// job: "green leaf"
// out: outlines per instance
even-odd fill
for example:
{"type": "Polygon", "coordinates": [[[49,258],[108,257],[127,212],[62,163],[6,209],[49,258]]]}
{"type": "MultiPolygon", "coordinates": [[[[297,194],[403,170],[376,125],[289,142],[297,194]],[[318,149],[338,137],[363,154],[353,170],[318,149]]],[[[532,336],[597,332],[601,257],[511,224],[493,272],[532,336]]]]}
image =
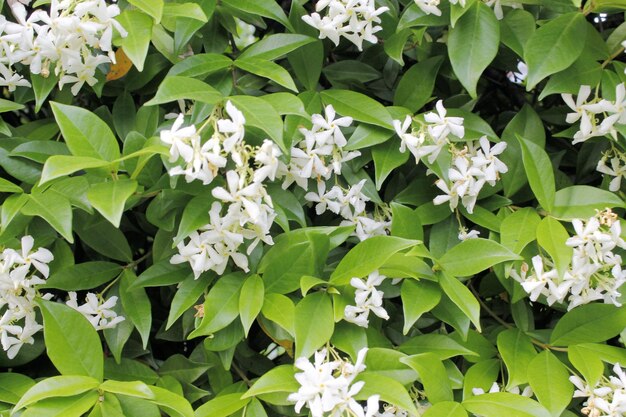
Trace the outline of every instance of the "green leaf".
{"type": "Polygon", "coordinates": [[[380,190],[386,178],[393,170],[407,162],[410,154],[409,152],[401,152],[399,149],[398,143],[394,141],[388,141],[372,148],[372,155],[374,162],[376,176],[375,174],[376,189],[380,190]]]}
{"type": "Polygon", "coordinates": [[[196,304],[198,300],[215,277],[213,274],[208,273],[204,273],[197,279],[186,279],[179,285],[171,302],[170,309],[166,326],[166,330],[169,329],[182,314],[196,304]]]}
{"type": "Polygon", "coordinates": [[[454,277],[450,276],[444,272],[445,273],[440,274],[440,284],[445,293],[464,314],[469,318],[479,331],[481,330],[480,321],[480,306],[478,301],[467,287],[454,277]]]}
{"type": "Polygon", "coordinates": [[[406,335],[416,321],[420,318],[422,314],[431,310],[438,304],[441,298],[441,291],[437,285],[426,281],[415,281],[410,279],[406,279],[402,282],[401,291],[401,296],[403,308],[404,323],[403,332],[406,335]]]}
{"type": "Polygon", "coordinates": [[[130,320],[138,331],[142,339],[144,350],[147,346],[149,339],[152,322],[152,316],[150,300],[144,288],[137,288],[129,289],[130,284],[137,279],[135,273],[129,269],[125,269],[121,277],[119,290],[121,303],[123,307],[126,318],[130,320]]]}
{"type": "Polygon", "coordinates": [[[424,417],[466,417],[468,416],[467,412],[462,405],[456,402],[447,401],[445,402],[440,402],[427,409],[423,416],[424,417]]]}
{"type": "Polygon", "coordinates": [[[100,261],[91,261],[69,266],[51,274],[41,288],[53,288],[68,291],[76,291],[95,288],[105,283],[110,281],[122,272],[122,267],[115,263],[100,261]]]}
{"type": "Polygon", "coordinates": [[[299,288],[301,277],[305,275],[320,276],[330,248],[329,238],[324,234],[311,232],[307,228],[282,235],[276,243],[263,257],[259,265],[258,270],[262,275],[267,292],[286,294],[299,288]]]}
{"type": "Polygon", "coordinates": [[[146,106],[150,106],[185,99],[199,101],[213,106],[222,100],[222,94],[205,82],[192,78],[180,76],[167,76],[160,85],[154,98],[145,103],[146,106]]]}
{"type": "Polygon", "coordinates": [[[436,404],[445,401],[453,401],[453,394],[448,375],[442,361],[434,353],[424,353],[422,354],[414,355],[407,357],[400,358],[400,362],[406,364],[416,371],[423,386],[430,404],[436,404]]]}
{"type": "Polygon", "coordinates": [[[0,373],[0,401],[9,404],[17,404],[27,391],[35,385],[35,381],[27,376],[18,373],[10,372],[5,373],[0,373]]]}
{"type": "Polygon", "coordinates": [[[513,9],[508,12],[500,22],[501,39],[503,44],[507,46],[512,50],[520,57],[524,57],[524,48],[528,40],[532,35],[534,33],[536,24],[535,19],[531,13],[523,9],[513,9]]]}
{"type": "Polygon", "coordinates": [[[548,76],[569,67],[582,53],[585,43],[580,40],[579,35],[586,33],[585,16],[579,12],[570,12],[549,21],[534,32],[524,46],[524,60],[528,66],[527,91],[531,90],[542,80],[548,76]]]}
{"type": "Polygon", "coordinates": [[[472,355],[477,356],[476,353],[464,347],[449,336],[441,334],[431,333],[427,334],[421,335],[412,338],[400,345],[399,349],[400,351],[410,355],[431,352],[435,354],[442,360],[443,360],[460,355],[472,355]]]}
{"type": "Polygon", "coordinates": [[[525,247],[536,238],[536,231],[541,219],[537,213],[533,208],[526,207],[518,210],[507,216],[502,222],[500,228],[500,240],[502,245],[519,255],[525,247]]]}
{"type": "Polygon", "coordinates": [[[265,296],[262,311],[263,316],[269,320],[276,323],[293,336],[295,333],[294,327],[295,317],[295,307],[293,301],[287,297],[281,294],[270,293],[265,296]]]}
{"type": "Polygon", "coordinates": [[[153,393],[144,382],[138,381],[122,381],[108,380],[99,385],[99,389],[109,393],[120,394],[139,398],[150,399],[154,397],[153,393]]]}
{"type": "Polygon", "coordinates": [[[291,141],[287,142],[283,136],[283,123],[279,114],[261,98],[249,96],[232,96],[228,99],[243,113],[246,120],[246,125],[255,127],[260,129],[272,139],[281,149],[284,154],[290,154],[291,141]]]}
{"type": "Polygon", "coordinates": [[[45,163],[48,158],[55,155],[71,155],[66,144],[62,142],[36,140],[32,140],[21,144],[12,149],[9,156],[19,156],[42,164],[45,163]]]}
{"type": "Polygon", "coordinates": [[[294,377],[295,371],[293,365],[280,365],[263,374],[252,386],[248,391],[240,397],[244,399],[264,394],[279,392],[296,392],[301,387],[294,377]]]}
{"type": "Polygon", "coordinates": [[[439,261],[439,265],[448,273],[454,276],[470,276],[475,274],[502,262],[523,259],[495,241],[479,238],[463,241],[446,252],[439,261]]]}
{"type": "Polygon", "coordinates": [[[112,161],[120,157],[119,145],[113,133],[107,124],[103,120],[93,113],[83,108],[52,102],[50,103],[56,120],[67,145],[71,153],[76,156],[80,156],[89,157],[101,160],[112,161]]]}
{"type": "Polygon", "coordinates": [[[544,350],[533,359],[529,365],[528,372],[529,383],[535,395],[541,404],[549,410],[553,417],[559,417],[571,401],[574,390],[573,384],[569,381],[570,373],[565,365],[548,350],[544,350]]]}
{"type": "MultiPolygon", "coordinates": [[[[130,4],[131,4],[154,18],[154,22],[159,24],[162,17],[164,4],[163,0],[128,0],[130,4]]],[[[132,27],[129,27],[129,32],[132,27]]]]}
{"type": "Polygon", "coordinates": [[[283,92],[279,93],[274,93],[261,96],[261,98],[270,104],[276,111],[280,115],[295,115],[308,118],[309,116],[304,107],[304,105],[301,99],[290,93],[283,92]]]}
{"type": "Polygon", "coordinates": [[[125,234],[120,229],[116,228],[105,219],[98,215],[94,216],[77,211],[76,215],[75,230],[82,242],[96,251],[101,254],[112,259],[128,263],[132,261],[132,251],[125,234]]]}
{"type": "Polygon", "coordinates": [[[416,211],[400,204],[391,202],[392,215],[391,234],[390,235],[408,239],[423,240],[423,228],[420,221],[419,216],[416,211]]]}
{"type": "Polygon", "coordinates": [[[538,224],[536,231],[538,243],[552,258],[561,277],[569,267],[572,257],[573,249],[565,244],[569,237],[568,233],[560,222],[550,217],[546,217],[538,224]]]}
{"type": "Polygon", "coordinates": [[[220,395],[207,402],[195,410],[195,417],[228,417],[247,405],[252,400],[249,398],[240,399],[242,394],[237,392],[235,393],[220,395]]]}
{"type": "Polygon", "coordinates": [[[296,348],[295,357],[309,357],[318,349],[331,339],[334,329],[334,318],[333,307],[329,296],[321,291],[307,295],[296,305],[295,314],[295,334],[296,348]]]}
{"type": "Polygon", "coordinates": [[[239,314],[244,328],[244,332],[247,337],[250,328],[258,314],[260,313],[263,305],[264,293],[265,293],[263,280],[259,275],[255,274],[247,278],[242,287],[239,300],[239,314]]]}
{"type": "Polygon", "coordinates": [[[531,188],[534,193],[536,198],[541,206],[548,211],[552,211],[555,198],[555,188],[554,171],[549,156],[543,148],[532,142],[519,136],[516,136],[522,151],[522,159],[527,178],[531,188]]]}
{"type": "Polygon", "coordinates": [[[567,355],[570,362],[581,374],[590,385],[595,386],[602,375],[604,371],[604,365],[598,354],[596,352],[585,349],[582,344],[578,345],[576,344],[568,347],[567,355]]]}
{"type": "Polygon", "coordinates": [[[339,286],[348,284],[351,278],[356,277],[364,277],[377,269],[381,266],[393,255],[398,252],[411,247],[419,243],[418,241],[399,238],[391,236],[375,236],[361,242],[349,251],[339,263],[331,275],[330,284],[339,286]]]}
{"type": "Polygon", "coordinates": [[[593,342],[603,342],[619,334],[626,326],[626,309],[622,308],[618,308],[610,304],[588,304],[579,306],[568,312],[558,321],[550,337],[550,344],[557,346],[568,346],[574,344],[593,342]]]}
{"type": "Polygon", "coordinates": [[[325,90],[320,93],[323,101],[326,105],[331,105],[335,108],[336,112],[344,116],[352,117],[354,120],[375,125],[391,130],[393,129],[392,122],[392,118],[387,109],[375,100],[363,94],[346,90],[333,89],[329,90],[325,90]]]}
{"type": "Polygon", "coordinates": [[[502,366],[501,361],[496,359],[485,359],[487,360],[482,360],[471,366],[466,373],[463,382],[463,398],[467,398],[474,395],[472,390],[475,388],[479,388],[486,392],[488,392],[492,385],[496,380],[502,366]]]}
{"type": "Polygon", "coordinates": [[[204,13],[203,9],[197,4],[193,2],[187,2],[183,3],[164,3],[163,14],[169,18],[171,17],[180,18],[185,18],[192,19],[200,21],[204,23],[208,22],[207,16],[204,13]]]}
{"type": "Polygon", "coordinates": [[[379,395],[381,400],[390,404],[395,405],[405,410],[411,415],[419,415],[412,400],[407,391],[399,382],[392,378],[381,375],[378,373],[365,371],[359,374],[355,380],[365,382],[363,388],[356,394],[355,399],[360,400],[366,400],[373,395],[379,395]]]}
{"type": "Polygon", "coordinates": [[[99,397],[97,391],[90,391],[76,396],[68,397],[58,397],[45,399],[31,406],[19,415],[22,417],[54,417],[58,416],[69,417],[81,417],[98,402],[99,397]]]}
{"type": "Polygon", "coordinates": [[[404,74],[400,80],[396,89],[393,102],[397,106],[401,106],[408,109],[412,112],[416,112],[424,106],[430,99],[433,92],[436,78],[440,67],[443,61],[443,57],[439,56],[435,56],[419,62],[410,67],[404,74]]]}
{"type": "Polygon", "coordinates": [[[172,246],[177,245],[188,237],[193,232],[210,223],[210,219],[209,212],[215,199],[210,192],[203,192],[189,201],[183,211],[181,219],[179,223],[178,232],[174,238],[172,246]]]}
{"type": "MultiPolygon", "coordinates": [[[[56,87],[59,79],[58,75],[54,74],[53,70],[47,77],[43,77],[43,76],[39,74],[35,74],[31,73],[31,81],[32,87],[35,97],[36,104],[35,107],[35,112],[38,113],[47,98],[52,90],[56,87]]],[[[2,110],[0,107],[0,113],[2,110]]]]}
{"type": "Polygon", "coordinates": [[[462,405],[470,412],[481,415],[485,417],[500,417],[504,416],[511,417],[550,417],[550,413],[540,404],[526,397],[506,392],[500,392],[496,393],[490,393],[472,397],[463,401],[462,405]]]}
{"type": "Polygon", "coordinates": [[[577,218],[586,218],[593,217],[597,210],[602,210],[606,208],[612,208],[616,207],[620,208],[624,208],[624,201],[615,193],[590,186],[580,185],[563,188],[555,193],[554,204],[551,214],[555,217],[564,220],[571,220],[577,218]]]}
{"type": "Polygon", "coordinates": [[[280,23],[291,32],[295,32],[295,31],[280,5],[273,0],[223,0],[223,4],[228,7],[237,10],[272,19],[280,23]]]}
{"type": "Polygon", "coordinates": [[[317,41],[293,51],[288,56],[288,60],[297,78],[304,86],[308,90],[315,91],[318,84],[325,58],[324,44],[320,41],[317,41]]]}
{"type": "Polygon", "coordinates": [[[372,125],[359,124],[351,136],[345,149],[348,150],[356,150],[376,145],[385,142],[394,135],[394,132],[387,129],[372,125]]]}
{"type": "Polygon", "coordinates": [[[450,31],[448,39],[448,51],[452,67],[459,80],[473,98],[477,98],[476,87],[482,73],[493,60],[497,53],[500,40],[500,27],[493,10],[478,0],[467,10],[450,31]]]}
{"type": "Polygon", "coordinates": [[[205,53],[190,56],[175,64],[168,72],[168,77],[172,76],[193,77],[198,77],[202,78],[221,70],[228,68],[233,64],[233,61],[229,58],[221,54],[211,53],[205,53]]]}
{"type": "Polygon", "coordinates": [[[283,67],[268,60],[254,57],[252,58],[239,58],[233,63],[236,67],[245,71],[271,80],[284,87],[297,93],[298,91],[290,74],[283,67]]]}
{"type": "Polygon", "coordinates": [[[155,386],[147,386],[153,393],[154,397],[151,401],[166,411],[165,412],[172,417],[194,417],[194,413],[192,408],[188,401],[182,396],[174,393],[166,389],[155,386]]]}
{"type": "Polygon", "coordinates": [[[32,194],[28,195],[28,200],[21,209],[22,213],[29,216],[38,216],[42,218],[46,221],[66,239],[69,243],[73,243],[72,226],[72,209],[69,200],[62,196],[53,192],[48,191],[41,194],[32,194]]]}
{"type": "Polygon", "coordinates": [[[46,378],[36,384],[26,392],[15,406],[15,410],[18,410],[43,399],[55,397],[67,397],[77,395],[94,389],[99,386],[99,381],[91,377],[85,376],[56,376],[46,378]]]}
{"type": "Polygon", "coordinates": [[[542,100],[549,95],[557,93],[562,93],[577,94],[581,85],[598,85],[602,77],[602,66],[599,62],[591,60],[585,54],[581,54],[581,56],[569,67],[564,70],[552,75],[541,92],[538,100],[542,100]]]}
{"type": "Polygon", "coordinates": [[[239,313],[239,297],[242,286],[244,282],[243,275],[239,273],[233,273],[220,278],[209,292],[204,303],[204,315],[201,322],[189,336],[189,338],[205,335],[209,335],[217,331],[222,329],[236,319],[239,313]]]}
{"type": "Polygon", "coordinates": [[[272,61],[283,57],[287,54],[303,46],[316,42],[316,39],[306,35],[293,33],[279,33],[266,36],[259,41],[254,43],[247,48],[239,55],[239,59],[246,58],[258,58],[272,61]]]}
{"type": "Polygon", "coordinates": [[[41,176],[40,184],[43,184],[54,179],[61,177],[66,176],[81,170],[93,168],[101,168],[112,164],[110,162],[91,157],[77,156],[53,155],[46,160],[41,176]]]}
{"type": "Polygon", "coordinates": [[[381,73],[371,66],[360,61],[352,60],[344,60],[327,65],[323,70],[323,72],[327,79],[333,84],[337,83],[338,84],[346,82],[355,82],[366,83],[381,78],[381,73]]]}
{"type": "Polygon", "coordinates": [[[131,197],[137,188],[137,181],[128,179],[126,180],[118,180],[100,183],[92,185],[87,193],[87,197],[95,209],[99,212],[116,227],[119,227],[126,200],[131,197]]]}
{"type": "Polygon", "coordinates": [[[48,356],[59,372],[64,375],[78,375],[89,376],[99,381],[103,380],[103,352],[99,336],[94,328],[81,313],[61,303],[42,300],[38,302],[44,319],[44,338],[48,356]]]}
{"type": "Polygon", "coordinates": [[[511,197],[524,186],[527,182],[522,159],[522,151],[516,135],[527,138],[543,148],[545,145],[545,132],[542,120],[529,104],[525,104],[522,108],[509,123],[504,130],[502,134],[502,140],[507,143],[507,148],[501,156],[502,162],[506,164],[508,168],[508,172],[502,175],[502,181],[504,192],[506,197],[511,197]]]}
{"type": "Polygon", "coordinates": [[[177,264],[171,264],[168,259],[157,263],[151,266],[139,275],[137,279],[129,288],[146,287],[165,286],[178,283],[182,281],[187,277],[193,277],[193,275],[186,266],[177,264]]]}
{"type": "Polygon", "coordinates": [[[531,361],[537,356],[537,352],[533,346],[530,338],[523,333],[519,329],[514,328],[503,331],[497,336],[497,345],[499,353],[506,365],[508,373],[507,388],[511,388],[528,382],[528,372],[531,361]]]}
{"type": "MultiPolygon", "coordinates": [[[[116,18],[121,25],[127,29],[128,36],[121,38],[121,47],[126,55],[141,73],[144,69],[144,65],[148,51],[152,34],[153,22],[153,16],[138,10],[126,10],[116,18]]],[[[154,1],[156,6],[160,2],[162,8],[162,0],[154,1]]]]}
{"type": "Polygon", "coordinates": [[[19,186],[14,184],[7,180],[3,178],[0,178],[0,192],[19,193],[24,193],[23,189],[19,186]]]}
{"type": "Polygon", "coordinates": [[[4,99],[0,99],[0,113],[8,112],[13,111],[20,110],[24,108],[24,104],[17,103],[4,99]]]}

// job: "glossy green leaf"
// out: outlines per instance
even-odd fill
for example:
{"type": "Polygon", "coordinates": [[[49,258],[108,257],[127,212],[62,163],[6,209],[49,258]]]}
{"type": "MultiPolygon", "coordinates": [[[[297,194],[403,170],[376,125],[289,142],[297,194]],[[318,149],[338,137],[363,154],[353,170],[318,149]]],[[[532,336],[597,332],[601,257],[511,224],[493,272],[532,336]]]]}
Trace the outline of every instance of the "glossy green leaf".
{"type": "Polygon", "coordinates": [[[267,78],[288,89],[295,92],[299,92],[290,74],[283,67],[268,60],[256,57],[240,58],[233,62],[236,67],[245,71],[262,77],[267,78]]]}
{"type": "Polygon", "coordinates": [[[355,397],[358,400],[366,400],[373,395],[379,395],[382,401],[395,405],[405,410],[409,413],[414,415],[418,415],[417,411],[414,404],[405,387],[392,378],[381,375],[377,373],[364,371],[357,376],[356,381],[361,381],[365,382],[363,388],[359,391],[355,397]]]}
{"type": "Polygon", "coordinates": [[[250,401],[250,398],[241,399],[241,393],[233,393],[218,396],[199,407],[195,412],[195,417],[226,417],[231,415],[247,405],[250,401]]]}
{"type": "Polygon", "coordinates": [[[209,335],[217,331],[222,329],[236,319],[239,314],[239,298],[241,289],[244,282],[242,274],[238,273],[233,273],[228,275],[221,277],[210,290],[204,302],[204,315],[201,322],[189,336],[191,338],[204,335],[209,335]]]}
{"type": "Polygon", "coordinates": [[[74,156],[89,157],[101,160],[110,161],[117,159],[120,155],[119,146],[116,139],[108,125],[100,118],[95,114],[83,108],[52,102],[50,103],[56,120],[67,145],[70,151],[74,156]]]}
{"type": "Polygon", "coordinates": [[[513,417],[548,417],[551,415],[547,409],[532,399],[519,395],[513,394],[506,392],[500,392],[496,393],[489,393],[472,397],[463,401],[463,406],[470,412],[481,415],[485,417],[500,417],[504,416],[513,417]]]}
{"type": "Polygon", "coordinates": [[[406,364],[415,370],[419,374],[419,378],[423,386],[430,403],[435,404],[441,402],[453,400],[453,394],[448,375],[442,361],[434,353],[424,353],[422,354],[414,355],[400,359],[401,362],[406,364]]]}
{"type": "Polygon", "coordinates": [[[566,346],[574,344],[593,342],[601,342],[609,339],[620,333],[626,326],[626,309],[616,307],[611,304],[588,304],[579,306],[568,312],[558,321],[550,337],[550,343],[556,346],[566,346]]]}
{"type": "Polygon", "coordinates": [[[528,40],[524,47],[524,60],[528,66],[527,90],[529,91],[533,88],[542,80],[548,76],[569,67],[582,53],[585,44],[579,40],[578,35],[586,32],[585,19],[583,14],[579,12],[571,12],[560,16],[548,22],[535,31],[528,40]]]}
{"type": "Polygon", "coordinates": [[[124,211],[124,206],[126,202],[133,194],[137,188],[138,184],[135,180],[116,180],[92,185],[87,193],[87,197],[95,209],[99,211],[103,216],[116,227],[119,227],[122,215],[124,211]]]}
{"type": "Polygon", "coordinates": [[[267,372],[258,379],[246,393],[242,395],[243,399],[264,394],[279,392],[296,392],[301,387],[294,377],[295,371],[293,365],[280,365],[267,372]]]}
{"type": "Polygon", "coordinates": [[[394,141],[388,141],[372,148],[372,155],[374,162],[376,174],[375,177],[376,189],[380,190],[385,180],[393,170],[406,163],[409,158],[410,154],[409,152],[400,152],[398,143],[394,141]]]}
{"type": "Polygon", "coordinates": [[[569,236],[566,230],[560,222],[550,217],[545,217],[539,224],[536,230],[538,244],[551,256],[561,276],[568,269],[572,258],[572,248],[565,244],[569,236]]]}
{"type": "Polygon", "coordinates": [[[448,52],[453,69],[459,80],[473,98],[477,96],[476,88],[479,78],[483,72],[496,56],[500,39],[500,27],[492,9],[479,1],[470,7],[456,23],[450,31],[448,39],[448,52]]]}
{"type": "Polygon", "coordinates": [[[296,347],[295,357],[308,357],[330,340],[334,330],[334,317],[332,304],[329,296],[321,291],[307,295],[296,305],[295,314],[295,322],[294,324],[296,347]]]}
{"type": "Polygon", "coordinates": [[[337,266],[331,275],[330,283],[334,285],[346,285],[354,277],[364,277],[381,266],[393,255],[398,252],[416,245],[418,241],[389,236],[375,236],[358,244],[347,253],[337,266]]]}
{"type": "Polygon", "coordinates": [[[280,23],[293,32],[293,28],[287,17],[279,4],[272,0],[223,0],[224,5],[237,10],[272,19],[280,23]]]}
{"type": "Polygon", "coordinates": [[[449,401],[440,402],[427,409],[423,416],[424,417],[466,417],[468,416],[467,412],[460,403],[449,401]]]}
{"type": "Polygon", "coordinates": [[[504,331],[499,334],[497,338],[497,345],[499,353],[506,365],[508,373],[507,387],[511,388],[528,382],[528,376],[527,376],[531,361],[538,355],[531,342],[531,339],[518,329],[512,328],[504,331]]]}
{"type": "Polygon", "coordinates": [[[281,58],[287,54],[301,47],[316,42],[315,38],[301,34],[293,33],[277,33],[266,36],[258,42],[251,45],[240,54],[239,59],[246,58],[255,58],[269,60],[275,60],[281,58]]]}
{"type": "MultiPolygon", "coordinates": [[[[153,9],[145,13],[139,10],[126,10],[116,18],[123,27],[128,28],[128,35],[121,39],[122,50],[140,72],[144,70],[144,65],[151,39],[154,20],[160,20],[158,3],[162,8],[163,4],[162,0],[155,0],[153,9]]],[[[147,0],[138,0],[146,4],[147,0]]]]}
{"type": "Polygon", "coordinates": [[[394,105],[405,107],[411,111],[415,112],[422,108],[430,99],[433,92],[436,78],[440,67],[443,61],[442,56],[436,56],[417,63],[412,66],[405,72],[397,86],[394,98],[394,105]]]}
{"type": "Polygon", "coordinates": [[[39,304],[44,320],[44,337],[48,356],[52,362],[62,375],[79,375],[88,376],[100,381],[103,379],[103,352],[99,336],[94,328],[81,313],[64,304],[41,300],[39,304]]]}
{"type": "Polygon", "coordinates": [[[545,209],[549,211],[553,209],[555,198],[555,190],[554,171],[549,156],[543,148],[532,142],[524,138],[517,136],[522,152],[522,158],[524,167],[528,181],[540,205],[545,209]]]}
{"type": "Polygon", "coordinates": [[[122,272],[122,267],[116,263],[101,261],[91,261],[69,266],[51,274],[50,276],[42,286],[44,288],[54,288],[67,291],[76,291],[95,288],[105,283],[110,281],[122,272]]]}
{"type": "Polygon", "coordinates": [[[553,354],[549,350],[545,350],[539,354],[529,363],[528,374],[529,383],[540,403],[549,410],[553,417],[558,417],[570,403],[574,392],[574,387],[569,380],[570,373],[565,365],[553,354]]]}
{"type": "Polygon", "coordinates": [[[163,8],[164,4],[163,0],[129,0],[129,3],[146,13],[154,18],[155,23],[160,23],[161,18],[163,13],[163,8]]]}
{"type": "Polygon", "coordinates": [[[36,402],[47,398],[58,397],[68,397],[76,395],[95,389],[99,385],[99,381],[89,376],[58,376],[46,378],[33,386],[26,392],[15,406],[16,411],[36,402]]]}
{"type": "Polygon", "coordinates": [[[171,76],[165,78],[160,85],[154,98],[144,104],[147,106],[161,104],[184,99],[199,101],[210,105],[214,105],[222,100],[222,94],[205,82],[192,78],[180,76],[171,76]]]}
{"type": "Polygon", "coordinates": [[[262,309],[265,291],[264,288],[264,280],[258,275],[254,274],[247,278],[242,287],[239,300],[239,313],[246,337],[255,319],[262,309]]]}
{"type": "Polygon", "coordinates": [[[568,220],[593,217],[597,210],[602,210],[606,208],[624,208],[624,201],[615,193],[594,187],[582,185],[576,185],[571,187],[563,188],[556,192],[554,200],[554,206],[551,213],[554,217],[564,220],[568,220]]]}
{"type": "Polygon", "coordinates": [[[500,243],[505,247],[509,249],[516,254],[520,254],[525,247],[536,238],[536,231],[541,219],[535,210],[531,208],[522,208],[508,215],[502,222],[500,228],[500,243]]]}
{"type": "Polygon", "coordinates": [[[494,241],[480,238],[476,238],[463,241],[446,252],[439,260],[439,264],[445,271],[453,276],[470,276],[502,262],[522,259],[508,249],[494,241]]]}
{"type": "Polygon", "coordinates": [[[280,115],[276,112],[272,106],[268,106],[266,102],[258,97],[246,96],[232,96],[228,98],[243,114],[246,120],[246,125],[252,126],[260,129],[272,139],[281,149],[284,154],[288,154],[291,141],[287,142],[283,135],[283,123],[280,115]]]}
{"type": "Polygon", "coordinates": [[[129,289],[130,284],[138,278],[133,271],[129,269],[125,269],[121,276],[119,289],[120,295],[120,300],[123,307],[126,319],[131,321],[139,333],[143,342],[144,350],[147,346],[149,339],[152,322],[152,312],[150,300],[144,288],[137,288],[129,289]]]}
{"type": "Polygon", "coordinates": [[[326,90],[320,93],[323,101],[326,105],[331,104],[340,115],[352,117],[355,120],[389,129],[393,129],[391,116],[386,108],[385,108],[378,102],[371,98],[360,93],[346,90],[330,89],[332,90],[326,90]]]}
{"type": "Polygon", "coordinates": [[[481,330],[480,321],[480,306],[478,301],[467,287],[456,278],[445,273],[445,272],[438,276],[440,277],[439,281],[442,288],[446,294],[463,313],[469,318],[479,331],[481,330]]]}
{"type": "Polygon", "coordinates": [[[68,199],[54,192],[47,191],[41,194],[37,193],[28,195],[28,199],[21,209],[23,214],[31,216],[38,216],[42,218],[47,222],[69,242],[73,244],[72,225],[72,209],[68,199]]]}
{"type": "Polygon", "coordinates": [[[403,308],[404,323],[403,332],[406,335],[416,321],[425,313],[433,309],[439,302],[441,298],[441,290],[435,284],[424,281],[417,281],[406,279],[402,282],[401,292],[401,296],[403,308]]]}
{"type": "Polygon", "coordinates": [[[112,164],[110,162],[95,158],[83,156],[76,156],[54,155],[47,159],[43,168],[40,184],[47,182],[60,177],[67,176],[81,170],[93,168],[101,168],[112,164]]]}

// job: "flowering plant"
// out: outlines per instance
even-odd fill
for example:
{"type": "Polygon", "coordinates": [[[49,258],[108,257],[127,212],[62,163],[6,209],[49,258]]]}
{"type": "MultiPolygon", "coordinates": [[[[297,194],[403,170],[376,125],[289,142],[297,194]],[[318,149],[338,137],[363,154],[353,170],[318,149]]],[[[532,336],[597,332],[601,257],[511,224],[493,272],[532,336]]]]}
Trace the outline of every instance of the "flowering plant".
{"type": "Polygon", "coordinates": [[[624,193],[626,169],[626,5],[617,0],[194,0],[0,0],[0,270],[0,416],[345,417],[513,417],[626,416],[626,347],[624,193]]]}

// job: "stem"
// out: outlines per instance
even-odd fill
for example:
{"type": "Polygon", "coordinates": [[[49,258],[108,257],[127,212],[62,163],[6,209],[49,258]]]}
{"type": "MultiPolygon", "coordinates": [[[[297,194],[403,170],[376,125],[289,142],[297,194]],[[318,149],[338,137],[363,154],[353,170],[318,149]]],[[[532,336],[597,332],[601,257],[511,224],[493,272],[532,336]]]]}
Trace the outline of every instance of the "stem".
{"type": "Polygon", "coordinates": [[[252,385],[251,381],[247,378],[244,372],[237,366],[235,362],[232,362],[232,367],[241,379],[245,382],[248,387],[252,386],[252,385]]]}
{"type": "Polygon", "coordinates": [[[139,258],[138,259],[131,262],[124,267],[125,269],[132,268],[133,268],[146,259],[152,254],[152,251],[150,249],[149,251],[139,258]]]}

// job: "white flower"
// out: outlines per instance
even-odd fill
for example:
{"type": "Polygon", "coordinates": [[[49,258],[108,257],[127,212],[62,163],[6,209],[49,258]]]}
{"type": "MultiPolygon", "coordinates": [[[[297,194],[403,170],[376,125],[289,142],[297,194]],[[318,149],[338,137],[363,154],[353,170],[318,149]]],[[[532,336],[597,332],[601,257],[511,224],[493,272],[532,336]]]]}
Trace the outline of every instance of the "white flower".
{"type": "Polygon", "coordinates": [[[377,271],[370,273],[365,282],[359,278],[352,278],[350,282],[351,286],[356,288],[355,295],[355,302],[356,306],[346,306],[344,316],[345,320],[356,324],[362,327],[368,327],[368,317],[370,311],[379,317],[388,320],[390,316],[382,306],[384,292],[377,290],[377,286],[381,284],[386,277],[382,275],[377,271]]]}
{"type": "Polygon", "coordinates": [[[88,292],[84,304],[79,306],[77,300],[77,293],[72,291],[67,294],[69,294],[69,299],[66,303],[68,306],[78,311],[85,316],[92,326],[97,330],[113,328],[120,322],[125,320],[123,316],[118,316],[116,312],[112,310],[116,305],[118,297],[114,295],[107,300],[104,300],[94,293],[88,292]]]}
{"type": "Polygon", "coordinates": [[[229,134],[224,141],[223,146],[224,150],[228,153],[232,151],[235,146],[241,142],[245,134],[245,126],[246,121],[243,113],[234,106],[230,100],[226,103],[225,109],[230,119],[222,119],[218,120],[218,131],[221,133],[229,134]]]}
{"type": "Polygon", "coordinates": [[[412,117],[408,114],[402,123],[398,120],[393,120],[393,125],[397,135],[401,140],[400,151],[404,153],[407,149],[414,155],[417,164],[421,158],[425,153],[421,148],[425,140],[425,135],[420,132],[417,136],[411,133],[407,133],[407,132],[411,126],[412,117]]]}
{"type": "Polygon", "coordinates": [[[437,113],[430,112],[424,115],[425,122],[435,125],[429,128],[429,130],[432,136],[438,139],[444,137],[451,133],[459,138],[463,138],[465,130],[463,124],[464,120],[460,117],[446,117],[447,111],[443,105],[443,100],[437,100],[436,107],[437,113]]]}
{"type": "Polygon", "coordinates": [[[464,227],[459,230],[458,239],[462,241],[471,239],[478,238],[480,234],[480,232],[476,230],[471,230],[469,231],[464,227]]]}
{"type": "Polygon", "coordinates": [[[415,4],[426,14],[432,14],[437,16],[441,16],[442,12],[438,7],[440,4],[440,0],[414,0],[415,4]]]}

